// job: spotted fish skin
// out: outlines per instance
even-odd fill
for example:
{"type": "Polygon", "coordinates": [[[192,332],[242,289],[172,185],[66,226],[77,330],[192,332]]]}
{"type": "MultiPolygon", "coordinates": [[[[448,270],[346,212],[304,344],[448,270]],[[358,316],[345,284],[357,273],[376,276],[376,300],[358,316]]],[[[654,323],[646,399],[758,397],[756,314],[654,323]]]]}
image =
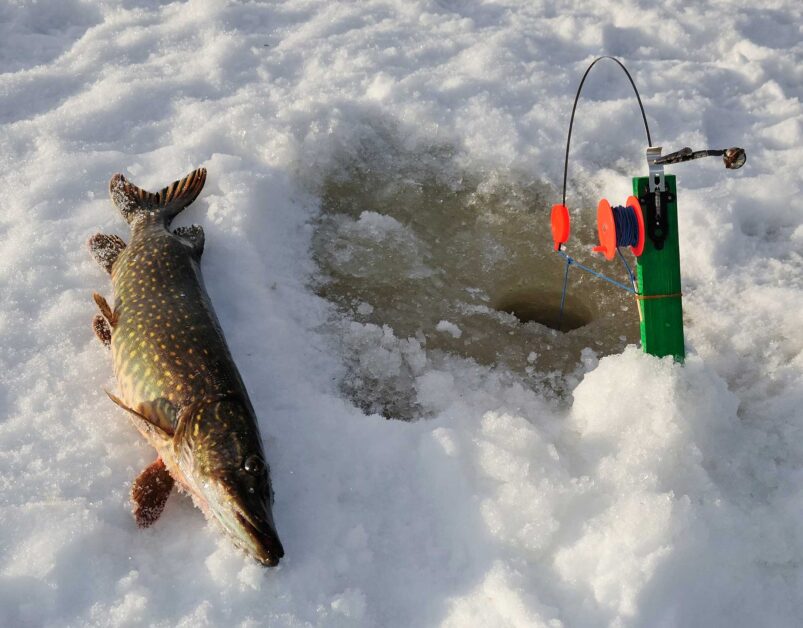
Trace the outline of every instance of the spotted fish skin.
{"type": "Polygon", "coordinates": [[[206,171],[200,168],[155,194],[147,192],[128,182],[122,175],[115,175],[110,182],[111,198],[131,226],[131,239],[127,245],[117,237],[98,234],[90,239],[90,249],[100,264],[110,272],[114,289],[113,308],[96,294],[103,318],[92,323],[101,340],[110,344],[120,394],[111,398],[129,412],[135,425],[159,452],[159,459],[139,476],[132,491],[137,523],[146,527],[158,518],[174,482],[189,494],[210,520],[220,525],[236,544],[265,565],[275,565],[284,554],[271,513],[273,494],[255,413],[201,279],[200,260],[204,243],[203,230],[196,225],[169,231],[171,220],[197,197],[205,181],[206,171]]]}

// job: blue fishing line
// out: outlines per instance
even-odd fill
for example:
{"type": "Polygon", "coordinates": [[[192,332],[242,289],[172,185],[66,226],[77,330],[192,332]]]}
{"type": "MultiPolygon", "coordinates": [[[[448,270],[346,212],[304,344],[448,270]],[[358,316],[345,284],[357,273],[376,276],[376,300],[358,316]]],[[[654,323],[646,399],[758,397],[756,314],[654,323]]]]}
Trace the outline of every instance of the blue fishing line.
{"type": "Polygon", "coordinates": [[[639,235],[638,220],[636,216],[635,210],[631,207],[614,206],[612,210],[615,226],[617,247],[630,246],[636,246],[638,243],[639,235]]]}
{"type": "MultiPolygon", "coordinates": [[[[591,274],[633,294],[637,294],[635,289],[622,283],[608,277],[578,262],[561,250],[557,251],[567,260],[567,266],[574,265],[591,274]]],[[[564,297],[565,295],[565,289],[566,283],[564,280],[564,297]]]]}
{"type": "MultiPolygon", "coordinates": [[[[558,323],[558,331],[562,330],[562,321],[564,310],[565,303],[567,292],[567,288],[569,271],[570,267],[573,262],[573,259],[567,255],[563,254],[566,259],[566,267],[564,275],[563,288],[561,300],[559,316],[558,323]]],[[[559,249],[559,252],[563,253],[559,249]]]]}
{"type": "MultiPolygon", "coordinates": [[[[629,265],[617,246],[617,253],[623,264],[633,285],[628,286],[604,275],[580,263],[559,248],[557,252],[565,258],[566,262],[558,323],[558,330],[562,330],[562,321],[567,293],[569,269],[573,265],[630,293],[635,295],[639,294],[636,287],[636,279],[629,265]]],[[[614,212],[614,218],[617,229],[617,243],[619,239],[619,229],[620,223],[616,222],[617,210],[631,210],[628,212],[624,211],[620,212],[623,227],[627,238],[623,238],[624,242],[621,246],[634,246],[638,239],[638,226],[635,214],[631,208],[615,207],[614,212]],[[630,226],[627,216],[629,212],[636,227],[630,226]],[[635,232],[635,241],[629,245],[631,234],[635,232]]]]}
{"type": "Polygon", "coordinates": [[[635,293],[636,279],[632,271],[630,266],[627,262],[625,258],[622,254],[620,249],[617,247],[617,253],[619,257],[624,265],[634,287],[634,291],[635,293]]]}

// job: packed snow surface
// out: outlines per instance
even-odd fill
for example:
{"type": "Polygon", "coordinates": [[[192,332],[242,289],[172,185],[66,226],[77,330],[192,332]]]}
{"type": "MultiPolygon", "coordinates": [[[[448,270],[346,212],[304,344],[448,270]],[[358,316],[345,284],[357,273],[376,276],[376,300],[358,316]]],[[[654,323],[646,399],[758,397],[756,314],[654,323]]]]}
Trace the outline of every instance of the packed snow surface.
{"type": "MultiPolygon", "coordinates": [[[[111,0],[9,0],[0,8],[0,626],[790,626],[803,624],[803,193],[802,44],[800,2],[493,1],[405,0],[254,2],[111,0]],[[96,231],[129,235],[106,195],[108,179],[118,170],[144,188],[157,189],[200,165],[210,171],[205,191],[176,223],[202,223],[208,237],[203,266],[207,287],[258,413],[276,492],[274,515],[287,554],[278,569],[264,569],[236,550],[183,495],[173,495],[155,527],[137,530],[128,503],[129,485],[155,454],[102,391],[115,388],[109,355],[92,334],[93,290],[111,294],[109,278],[87,254],[86,239],[96,231]],[[639,85],[655,142],[673,149],[745,146],[749,163],[729,173],[714,158],[668,169],[678,176],[687,360],[684,366],[647,356],[632,344],[635,312],[586,281],[572,295],[595,322],[615,311],[621,332],[602,324],[600,345],[584,340],[582,328],[547,346],[548,332],[495,311],[490,288],[451,281],[466,263],[476,276],[510,260],[503,235],[537,225],[544,238],[518,238],[512,276],[561,277],[544,225],[550,203],[558,201],[565,136],[574,90],[587,64],[600,53],[622,57],[639,85]],[[434,205],[476,193],[493,206],[452,223],[434,205]],[[376,181],[371,204],[352,193],[344,210],[330,192],[376,181]],[[475,348],[507,325],[514,338],[495,353],[475,348]],[[390,267],[407,281],[398,294],[381,282],[390,267]],[[437,229],[462,263],[441,261],[437,229]],[[417,212],[403,212],[418,185],[423,191],[417,212]],[[467,234],[462,248],[450,227],[467,234]],[[566,362],[543,361],[551,350],[566,362]]],[[[589,244],[595,198],[624,201],[632,177],[645,173],[643,130],[629,85],[614,64],[605,62],[589,77],[575,127],[568,200],[580,228],[575,251],[589,244]]]]}

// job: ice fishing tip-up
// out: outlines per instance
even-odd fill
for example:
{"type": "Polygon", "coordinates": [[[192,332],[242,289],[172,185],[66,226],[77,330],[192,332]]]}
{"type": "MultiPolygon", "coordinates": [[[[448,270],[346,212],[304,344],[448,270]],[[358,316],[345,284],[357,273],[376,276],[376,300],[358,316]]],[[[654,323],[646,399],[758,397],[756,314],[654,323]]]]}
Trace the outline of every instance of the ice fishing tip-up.
{"type": "Polygon", "coordinates": [[[695,151],[688,147],[662,156],[660,146],[653,146],[645,111],[633,78],[622,62],[614,57],[598,57],[588,66],[578,86],[570,118],[565,152],[561,203],[553,205],[550,219],[554,249],[566,260],[559,321],[562,321],[570,267],[575,266],[634,294],[637,301],[640,321],[642,346],[645,352],[659,357],[672,356],[681,363],[685,357],[678,233],[676,178],[664,172],[664,166],[689,161],[708,156],[721,156],[727,169],[739,169],[746,163],[746,152],[743,148],[711,149],[695,151]],[[570,235],[570,215],[566,202],[566,194],[569,154],[573,124],[579,98],[585,81],[592,68],[602,59],[610,59],[624,71],[634,91],[642,116],[648,144],[646,155],[649,171],[647,177],[633,177],[633,193],[622,206],[614,206],[605,198],[600,200],[597,210],[597,227],[600,243],[592,250],[602,253],[609,261],[619,256],[627,270],[632,287],[612,279],[578,262],[565,251],[570,235]],[[636,258],[636,276],[632,272],[620,250],[629,247],[636,258]]]}

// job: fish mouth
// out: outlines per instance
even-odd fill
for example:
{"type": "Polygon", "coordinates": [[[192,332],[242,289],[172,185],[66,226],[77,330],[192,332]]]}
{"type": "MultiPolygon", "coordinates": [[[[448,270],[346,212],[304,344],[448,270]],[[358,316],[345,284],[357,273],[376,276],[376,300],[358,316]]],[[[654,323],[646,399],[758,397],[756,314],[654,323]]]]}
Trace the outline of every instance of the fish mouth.
{"type": "Polygon", "coordinates": [[[205,498],[202,507],[210,521],[214,522],[237,547],[264,566],[276,566],[284,555],[284,550],[275,527],[267,494],[263,497],[225,479],[210,478],[202,486],[202,494],[205,498]]]}
{"type": "Polygon", "coordinates": [[[272,524],[255,519],[238,510],[235,514],[235,519],[238,524],[238,533],[235,537],[239,546],[265,566],[276,566],[284,555],[284,549],[272,524]]]}

